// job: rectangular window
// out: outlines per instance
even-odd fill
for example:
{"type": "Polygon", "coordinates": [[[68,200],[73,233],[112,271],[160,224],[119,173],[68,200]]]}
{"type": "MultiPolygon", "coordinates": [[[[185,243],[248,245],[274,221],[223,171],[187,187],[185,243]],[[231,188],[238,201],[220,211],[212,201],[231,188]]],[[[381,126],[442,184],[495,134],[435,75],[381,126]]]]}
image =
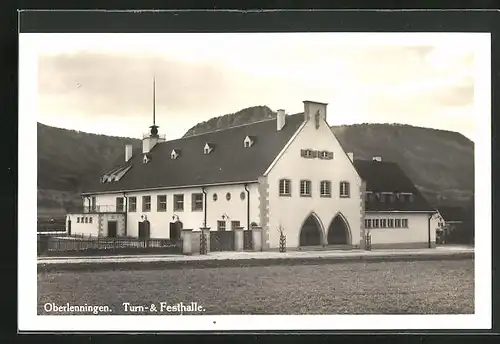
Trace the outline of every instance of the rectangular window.
{"type": "Polygon", "coordinates": [[[225,231],[226,229],[226,222],[224,221],[217,221],[217,230],[220,231],[225,231]]]}
{"type": "Polygon", "coordinates": [[[129,212],[136,212],[137,210],[137,197],[129,197],[128,200],[128,204],[129,212]]]}
{"type": "Polygon", "coordinates": [[[331,197],[331,182],[329,181],[321,181],[320,184],[320,193],[321,197],[331,197]]]}
{"type": "Polygon", "coordinates": [[[310,197],[311,195],[311,181],[305,180],[301,180],[300,183],[300,196],[305,197],[310,197]]]}
{"type": "Polygon", "coordinates": [[[350,186],[349,182],[340,182],[340,197],[342,198],[346,198],[350,197],[350,186]]]}
{"type": "Polygon", "coordinates": [[[91,211],[96,211],[96,198],[97,197],[93,196],[91,198],[91,211]]]}
{"type": "Polygon", "coordinates": [[[80,217],[77,217],[77,223],[80,223],[80,217]]]}
{"type": "Polygon", "coordinates": [[[184,195],[182,194],[177,194],[175,195],[174,196],[174,211],[183,211],[184,209],[184,195]]]}
{"type": "Polygon", "coordinates": [[[372,226],[372,220],[370,219],[365,219],[365,228],[371,228],[372,226]]]}
{"type": "Polygon", "coordinates": [[[386,199],[386,195],[387,194],[381,193],[379,198],[380,202],[384,203],[386,199]]]}
{"type": "Polygon", "coordinates": [[[89,217],[89,223],[92,224],[93,222],[93,218],[91,217],[89,217]]]}
{"type": "Polygon", "coordinates": [[[86,223],[88,223],[88,219],[86,216],[84,219],[85,224],[86,223]]]}
{"type": "Polygon", "coordinates": [[[290,196],[291,194],[291,181],[287,179],[281,179],[279,182],[279,195],[282,196],[290,196]]]}
{"type": "Polygon", "coordinates": [[[401,219],[395,219],[395,228],[401,228],[401,219]]]}
{"type": "Polygon", "coordinates": [[[165,212],[167,209],[167,196],[165,195],[158,195],[157,198],[157,211],[160,212],[165,212]]]}
{"type": "Polygon", "coordinates": [[[117,197],[116,200],[116,212],[123,212],[124,210],[124,198],[122,197],[117,197]]]}
{"type": "Polygon", "coordinates": [[[389,202],[393,203],[395,200],[395,196],[392,192],[390,195],[389,193],[389,202]]]}
{"type": "Polygon", "coordinates": [[[373,228],[379,228],[379,219],[373,219],[373,228]]]}
{"type": "Polygon", "coordinates": [[[202,211],[203,209],[203,194],[201,193],[195,193],[197,194],[192,194],[192,211],[202,211]]]}
{"type": "Polygon", "coordinates": [[[385,219],[381,219],[380,222],[380,227],[382,228],[386,228],[387,226],[387,220],[385,219]]]}
{"type": "Polygon", "coordinates": [[[151,196],[143,196],[142,199],[142,210],[143,212],[147,212],[151,211],[151,196]]]}
{"type": "Polygon", "coordinates": [[[402,227],[404,228],[408,228],[408,219],[402,219],[402,227]]]}
{"type": "Polygon", "coordinates": [[[388,227],[390,228],[394,228],[394,219],[390,219],[386,220],[388,221],[388,227]]]}
{"type": "Polygon", "coordinates": [[[233,230],[238,227],[240,227],[240,221],[231,221],[231,226],[232,230],[233,230]]]}

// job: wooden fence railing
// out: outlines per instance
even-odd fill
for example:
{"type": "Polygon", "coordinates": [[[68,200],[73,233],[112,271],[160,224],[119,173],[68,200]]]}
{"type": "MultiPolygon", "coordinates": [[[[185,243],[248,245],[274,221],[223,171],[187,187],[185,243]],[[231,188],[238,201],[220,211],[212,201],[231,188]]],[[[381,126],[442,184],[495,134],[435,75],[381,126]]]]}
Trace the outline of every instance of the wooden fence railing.
{"type": "Polygon", "coordinates": [[[81,255],[131,253],[148,253],[153,252],[169,254],[182,254],[182,240],[160,239],[154,239],[140,240],[136,238],[130,238],[126,237],[118,238],[114,238],[82,236],[56,236],[38,235],[37,245],[38,255],[78,254],[81,255]]]}

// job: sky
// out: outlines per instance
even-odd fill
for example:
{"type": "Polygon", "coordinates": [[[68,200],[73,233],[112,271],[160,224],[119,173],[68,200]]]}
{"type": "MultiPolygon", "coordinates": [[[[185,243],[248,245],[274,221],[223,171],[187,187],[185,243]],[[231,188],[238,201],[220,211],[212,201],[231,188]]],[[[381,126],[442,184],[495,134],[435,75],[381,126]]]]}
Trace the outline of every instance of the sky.
{"type": "Polygon", "coordinates": [[[362,123],[400,123],[459,132],[474,141],[476,134],[477,110],[474,99],[478,69],[475,57],[481,47],[473,34],[440,35],[436,34],[416,35],[313,33],[254,34],[61,34],[39,35],[35,43],[38,60],[38,122],[57,127],[117,136],[140,137],[152,123],[153,77],[156,81],[156,123],[169,139],[179,138],[190,128],[199,122],[252,106],[266,105],[275,111],[282,108],[289,114],[303,111],[303,99],[328,103],[327,118],[330,125],[362,123]]]}

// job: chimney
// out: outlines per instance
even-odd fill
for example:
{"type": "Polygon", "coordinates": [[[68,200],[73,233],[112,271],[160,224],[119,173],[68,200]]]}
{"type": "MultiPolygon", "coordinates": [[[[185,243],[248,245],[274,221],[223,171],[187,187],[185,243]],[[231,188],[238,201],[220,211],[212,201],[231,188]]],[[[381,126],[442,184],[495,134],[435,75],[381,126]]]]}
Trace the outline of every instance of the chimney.
{"type": "Polygon", "coordinates": [[[382,160],[383,159],[379,156],[374,156],[372,160],[374,161],[381,162],[382,160]]]}
{"type": "Polygon", "coordinates": [[[352,162],[354,161],[354,157],[353,152],[348,152],[347,154],[351,162],[352,162]]]}
{"type": "Polygon", "coordinates": [[[280,131],[284,127],[286,123],[286,119],[285,110],[281,109],[277,111],[277,131],[280,131]]]}
{"type": "Polygon", "coordinates": [[[132,154],[133,146],[131,144],[127,144],[126,146],[125,144],[125,161],[127,162],[132,158],[132,154]]]}

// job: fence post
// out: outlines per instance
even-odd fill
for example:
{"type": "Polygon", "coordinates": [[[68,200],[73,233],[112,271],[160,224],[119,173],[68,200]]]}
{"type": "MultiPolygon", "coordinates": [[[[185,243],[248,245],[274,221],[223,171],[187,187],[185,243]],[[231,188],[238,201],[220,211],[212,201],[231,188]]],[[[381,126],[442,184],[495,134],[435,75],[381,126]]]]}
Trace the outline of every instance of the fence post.
{"type": "Polygon", "coordinates": [[[182,252],[183,254],[190,255],[192,254],[192,241],[191,237],[192,233],[192,229],[182,229],[182,245],[183,243],[182,252]]]}
{"type": "Polygon", "coordinates": [[[234,236],[235,244],[234,242],[235,250],[236,251],[243,251],[243,245],[244,237],[243,239],[244,234],[243,231],[244,227],[236,227],[232,230],[234,230],[234,236]]]}
{"type": "Polygon", "coordinates": [[[251,229],[252,233],[252,237],[253,251],[261,251],[262,249],[262,227],[257,226],[253,226],[251,229]]]}

